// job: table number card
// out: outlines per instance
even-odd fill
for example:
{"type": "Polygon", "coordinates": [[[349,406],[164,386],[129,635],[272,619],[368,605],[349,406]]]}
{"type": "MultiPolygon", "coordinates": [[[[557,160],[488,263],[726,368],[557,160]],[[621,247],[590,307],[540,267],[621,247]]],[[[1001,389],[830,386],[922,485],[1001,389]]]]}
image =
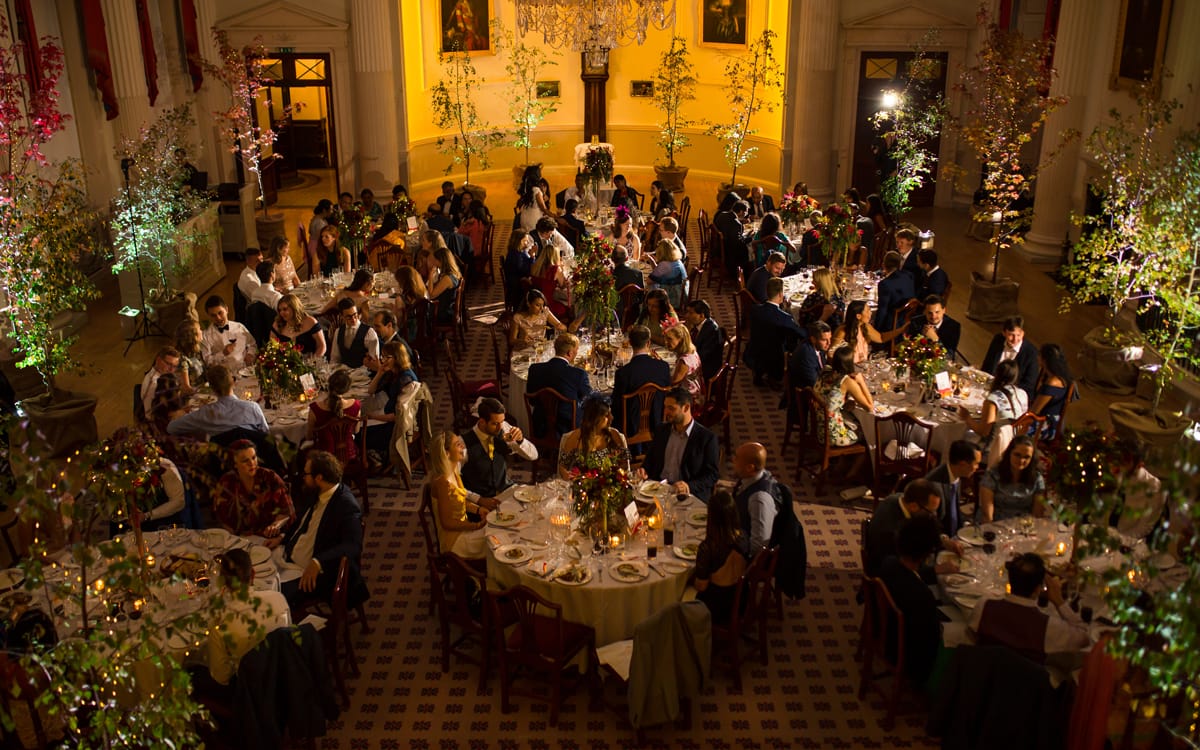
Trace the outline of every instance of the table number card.
{"type": "Polygon", "coordinates": [[[300,383],[305,391],[314,390],[316,389],[316,385],[313,373],[303,373],[300,378],[300,383]]]}
{"type": "Polygon", "coordinates": [[[936,374],[934,378],[936,390],[943,397],[947,397],[953,392],[953,388],[951,382],[948,372],[943,371],[936,374]]]}
{"type": "Polygon", "coordinates": [[[635,503],[631,501],[624,509],[624,514],[627,520],[628,526],[632,533],[636,533],[640,517],[635,503]]]}
{"type": "Polygon", "coordinates": [[[408,216],[407,219],[407,229],[410,231],[415,231],[419,229],[419,219],[415,216],[408,216]]]}

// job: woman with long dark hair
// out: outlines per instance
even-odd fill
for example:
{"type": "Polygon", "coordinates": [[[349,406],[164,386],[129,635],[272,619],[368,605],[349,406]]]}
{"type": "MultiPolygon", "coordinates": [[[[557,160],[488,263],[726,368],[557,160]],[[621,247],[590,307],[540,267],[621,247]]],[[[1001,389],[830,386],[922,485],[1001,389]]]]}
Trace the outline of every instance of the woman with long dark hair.
{"type": "Polygon", "coordinates": [[[833,445],[839,447],[852,445],[862,440],[862,430],[857,420],[850,411],[848,402],[855,402],[869,411],[873,408],[873,399],[864,377],[861,373],[857,373],[851,350],[847,347],[831,349],[828,368],[822,373],[814,387],[815,392],[825,401],[825,417],[828,423],[828,429],[818,429],[818,437],[823,444],[827,433],[833,445]]]}
{"type": "Polygon", "coordinates": [[[1028,398],[1023,389],[1017,386],[1019,367],[1014,359],[998,363],[979,419],[975,419],[964,406],[957,407],[959,416],[969,428],[981,437],[987,458],[986,464],[989,468],[997,466],[1012,439],[1011,423],[1028,410],[1028,398]]]}
{"type": "Polygon", "coordinates": [[[750,541],[743,531],[734,497],[727,491],[716,491],[708,503],[705,539],[698,545],[693,581],[693,585],[697,592],[697,600],[703,602],[709,609],[714,623],[722,624],[728,622],[733,612],[737,583],[748,566],[750,557],[750,541]]]}
{"type": "Polygon", "coordinates": [[[1046,417],[1046,422],[1042,432],[1043,439],[1053,439],[1060,428],[1060,422],[1070,388],[1074,381],[1064,353],[1059,345],[1051,343],[1043,344],[1039,351],[1039,366],[1040,374],[1035,397],[1028,410],[1032,412],[1046,417]]]}
{"type": "Polygon", "coordinates": [[[527,232],[533,232],[539,219],[548,212],[548,208],[545,195],[540,185],[542,179],[541,166],[535,164],[527,167],[523,175],[518,192],[518,200],[515,207],[515,213],[517,217],[517,226],[527,232]]]}
{"type": "Polygon", "coordinates": [[[779,252],[787,258],[789,266],[799,266],[799,260],[796,252],[789,238],[782,232],[779,216],[773,212],[769,212],[762,217],[759,229],[750,244],[751,260],[755,268],[762,267],[772,252],[779,252]]]}
{"type": "Polygon", "coordinates": [[[871,325],[866,300],[855,300],[846,307],[845,320],[842,326],[835,331],[831,344],[831,349],[844,345],[849,347],[853,355],[853,362],[857,364],[867,360],[870,352],[870,345],[887,343],[903,333],[905,329],[901,328],[882,334],[871,325]]]}
{"type": "Polygon", "coordinates": [[[604,398],[593,396],[584,401],[583,411],[579,428],[564,435],[561,440],[558,470],[561,477],[565,479],[572,479],[572,469],[581,468],[584,456],[596,454],[610,455],[624,461],[625,469],[629,469],[629,455],[625,437],[617,430],[611,427],[612,419],[610,406],[604,398]]]}
{"type": "Polygon", "coordinates": [[[509,333],[509,345],[514,348],[529,346],[546,339],[546,330],[552,326],[556,331],[565,331],[567,327],[548,309],[545,295],[537,289],[531,289],[525,296],[520,309],[514,314],[509,333]]]}
{"type": "Polygon", "coordinates": [[[665,345],[665,330],[679,323],[679,318],[669,299],[667,292],[661,288],[652,290],[646,293],[642,310],[635,324],[644,326],[650,330],[651,340],[654,344],[665,345]]]}
{"type": "Polygon", "coordinates": [[[1026,435],[1014,437],[1004,451],[998,465],[987,470],[980,484],[979,499],[980,522],[987,523],[1031,514],[1038,517],[1045,516],[1046,510],[1042,498],[1045,488],[1044,481],[1035,464],[1035,452],[1032,438],[1026,435]]]}
{"type": "MultiPolygon", "coordinates": [[[[334,371],[329,377],[324,398],[315,399],[310,403],[307,430],[307,437],[315,441],[315,448],[339,455],[344,455],[333,442],[331,433],[322,430],[328,423],[343,416],[357,418],[361,409],[360,401],[346,395],[350,391],[351,381],[348,370],[343,367],[334,371]]],[[[344,450],[348,461],[357,458],[357,446],[355,438],[351,435],[344,450]]]]}

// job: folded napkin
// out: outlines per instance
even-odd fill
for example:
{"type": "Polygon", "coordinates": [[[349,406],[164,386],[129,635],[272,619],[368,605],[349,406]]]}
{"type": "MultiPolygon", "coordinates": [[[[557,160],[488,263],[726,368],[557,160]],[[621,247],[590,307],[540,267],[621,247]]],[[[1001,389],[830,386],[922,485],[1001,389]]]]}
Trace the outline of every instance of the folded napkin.
{"type": "Polygon", "coordinates": [[[897,460],[899,452],[899,458],[905,459],[912,458],[916,458],[924,455],[923,449],[911,442],[898,448],[898,444],[896,440],[891,440],[885,446],[883,451],[885,456],[890,460],[897,460]]]}

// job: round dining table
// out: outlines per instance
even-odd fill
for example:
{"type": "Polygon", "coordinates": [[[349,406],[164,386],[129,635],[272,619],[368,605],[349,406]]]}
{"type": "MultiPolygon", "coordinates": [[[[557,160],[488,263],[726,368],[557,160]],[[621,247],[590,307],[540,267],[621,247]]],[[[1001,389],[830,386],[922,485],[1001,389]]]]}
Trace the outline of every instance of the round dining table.
{"type": "MultiPolygon", "coordinates": [[[[595,627],[597,646],[632,638],[636,625],[648,616],[681,599],[695,560],[695,551],[704,534],[705,506],[695,497],[677,503],[663,484],[660,499],[673,519],[673,544],[665,545],[663,529],[642,529],[631,535],[627,529],[610,531],[620,539],[618,546],[597,554],[591,541],[575,528],[568,530],[550,523],[570,503],[566,482],[556,479],[536,486],[514,485],[500,495],[501,505],[489,515],[487,575],[504,587],[523,585],[562,607],[564,619],[595,627]],[[648,545],[657,548],[657,557],[648,558],[648,545]]],[[[651,502],[651,496],[638,494],[643,501],[651,502]]]]}

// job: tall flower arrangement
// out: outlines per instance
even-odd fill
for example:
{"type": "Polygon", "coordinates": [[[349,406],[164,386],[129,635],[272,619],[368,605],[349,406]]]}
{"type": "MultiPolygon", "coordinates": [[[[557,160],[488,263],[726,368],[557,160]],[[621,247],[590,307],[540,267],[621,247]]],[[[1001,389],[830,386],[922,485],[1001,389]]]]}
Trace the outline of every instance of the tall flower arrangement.
{"type": "Polygon", "coordinates": [[[819,225],[822,231],[821,235],[830,263],[834,265],[845,266],[851,253],[861,245],[862,231],[856,226],[855,213],[840,204],[834,203],[827,206],[823,211],[819,225]]]}
{"type": "Polygon", "coordinates": [[[572,277],[572,289],[576,313],[581,315],[594,326],[611,322],[618,299],[609,258],[615,246],[609,239],[596,235],[589,235],[580,239],[575,255],[576,267],[572,277]]]}
{"type": "Polygon", "coordinates": [[[617,456],[606,452],[581,454],[578,465],[571,470],[571,486],[572,510],[581,528],[586,529],[593,537],[607,542],[609,533],[619,528],[623,517],[623,509],[631,502],[633,489],[626,456],[617,456]]]}
{"type": "Polygon", "coordinates": [[[81,165],[75,161],[51,162],[44,152],[45,146],[66,127],[71,117],[60,112],[58,84],[64,65],[63,51],[53,40],[40,41],[32,51],[43,75],[36,88],[27,73],[23,72],[24,44],[13,41],[6,22],[0,18],[0,290],[7,299],[7,320],[21,358],[17,367],[36,367],[51,398],[56,398],[55,376],[78,366],[70,351],[75,339],[54,331],[54,319],[65,310],[81,309],[100,294],[84,272],[81,262],[84,253],[97,249],[93,229],[97,217],[87,201],[81,165]]]}
{"type": "Polygon", "coordinates": [[[592,183],[606,182],[611,180],[614,170],[614,164],[612,153],[607,149],[597,146],[592,146],[586,151],[582,171],[592,183]]]}
{"type": "Polygon", "coordinates": [[[789,223],[800,223],[809,217],[813,211],[820,209],[820,201],[808,195],[788,192],[783,195],[778,206],[778,211],[782,220],[789,223]]]}
{"type": "Polygon", "coordinates": [[[314,368],[306,361],[301,350],[292,343],[271,340],[258,355],[255,366],[256,375],[259,381],[262,394],[268,398],[277,400],[281,398],[294,399],[305,391],[300,378],[305,374],[314,374],[314,368]]]}

